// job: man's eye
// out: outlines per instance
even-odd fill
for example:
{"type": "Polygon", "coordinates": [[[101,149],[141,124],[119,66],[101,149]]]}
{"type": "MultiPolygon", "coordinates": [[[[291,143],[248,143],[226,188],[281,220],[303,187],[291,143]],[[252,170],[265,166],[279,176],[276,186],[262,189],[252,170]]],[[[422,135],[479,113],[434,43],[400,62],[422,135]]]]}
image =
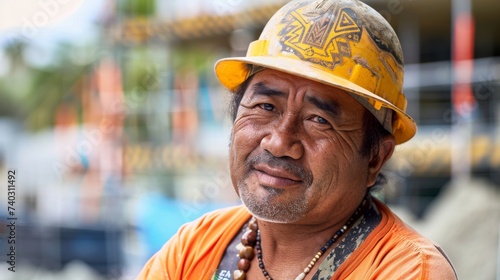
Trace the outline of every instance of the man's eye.
{"type": "Polygon", "coordinates": [[[263,103],[265,104],[261,104],[260,107],[265,110],[268,111],[272,111],[274,110],[274,106],[268,103],[263,103]]]}
{"type": "Polygon", "coordinates": [[[329,123],[326,119],[319,116],[315,116],[317,117],[314,117],[314,121],[315,121],[321,124],[329,124],[329,123]]]}

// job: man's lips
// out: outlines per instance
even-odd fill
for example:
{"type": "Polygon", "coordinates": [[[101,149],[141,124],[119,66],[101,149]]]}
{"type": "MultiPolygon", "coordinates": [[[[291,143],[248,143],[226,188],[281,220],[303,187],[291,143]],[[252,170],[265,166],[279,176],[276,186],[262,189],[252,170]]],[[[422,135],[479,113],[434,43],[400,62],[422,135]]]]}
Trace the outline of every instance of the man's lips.
{"type": "Polygon", "coordinates": [[[290,172],[282,168],[273,167],[263,164],[256,164],[253,169],[257,171],[258,180],[260,184],[271,187],[284,187],[298,184],[302,182],[302,178],[297,175],[290,172]]]}

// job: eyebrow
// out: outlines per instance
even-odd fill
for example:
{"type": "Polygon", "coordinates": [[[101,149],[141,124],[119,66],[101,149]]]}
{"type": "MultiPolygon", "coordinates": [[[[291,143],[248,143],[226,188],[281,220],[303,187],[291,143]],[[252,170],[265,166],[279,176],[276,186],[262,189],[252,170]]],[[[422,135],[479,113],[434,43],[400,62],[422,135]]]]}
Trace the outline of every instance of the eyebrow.
{"type": "MultiPolygon", "coordinates": [[[[335,101],[331,101],[327,102],[321,99],[311,95],[307,95],[305,99],[319,109],[328,113],[333,117],[338,117],[340,114],[340,105],[335,101]]],[[[262,82],[258,82],[252,86],[252,93],[256,95],[270,96],[285,96],[288,94],[279,90],[272,89],[267,86],[262,82]]]]}
{"type": "Polygon", "coordinates": [[[281,91],[270,88],[267,86],[262,82],[259,82],[252,86],[252,93],[257,95],[272,96],[284,96],[287,94],[286,93],[281,91]]]}
{"type": "Polygon", "coordinates": [[[340,113],[340,106],[337,102],[332,100],[332,101],[327,102],[320,99],[316,97],[312,96],[308,95],[310,96],[306,96],[306,99],[315,106],[321,110],[325,111],[333,117],[338,117],[340,113]]]}

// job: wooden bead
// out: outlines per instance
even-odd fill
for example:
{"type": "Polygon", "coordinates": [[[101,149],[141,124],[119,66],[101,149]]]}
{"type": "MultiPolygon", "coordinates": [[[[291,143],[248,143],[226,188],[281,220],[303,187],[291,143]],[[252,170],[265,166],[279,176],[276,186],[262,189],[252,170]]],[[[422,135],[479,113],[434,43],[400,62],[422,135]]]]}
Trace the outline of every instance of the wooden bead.
{"type": "Polygon", "coordinates": [[[233,273],[233,279],[236,280],[245,280],[246,278],[246,273],[244,271],[240,270],[235,270],[233,273]]]}
{"type": "Polygon", "coordinates": [[[245,259],[252,260],[255,255],[254,248],[249,246],[246,246],[239,251],[239,256],[241,259],[245,259]]]}
{"type": "Polygon", "coordinates": [[[257,232],[258,230],[258,225],[256,221],[253,220],[249,222],[249,229],[251,229],[253,231],[257,232]]]}
{"type": "Polygon", "coordinates": [[[248,270],[250,267],[250,260],[246,259],[240,259],[238,263],[238,269],[244,271],[248,271],[248,270]]]}
{"type": "Polygon", "coordinates": [[[257,232],[252,230],[249,230],[245,232],[242,237],[242,244],[246,246],[254,246],[257,238],[257,232]]]}

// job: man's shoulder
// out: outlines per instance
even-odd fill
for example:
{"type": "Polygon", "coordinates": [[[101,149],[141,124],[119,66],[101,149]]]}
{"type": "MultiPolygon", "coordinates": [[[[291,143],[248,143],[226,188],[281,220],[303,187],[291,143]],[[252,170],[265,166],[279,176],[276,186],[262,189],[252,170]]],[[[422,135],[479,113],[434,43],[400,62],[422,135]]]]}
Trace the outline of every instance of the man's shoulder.
{"type": "Polygon", "coordinates": [[[408,250],[413,250],[425,252],[427,250],[437,250],[434,242],[410,226],[396,215],[388,206],[379,201],[376,201],[377,208],[382,214],[383,218],[377,230],[379,237],[385,242],[382,244],[391,244],[391,247],[408,250]]]}
{"type": "Polygon", "coordinates": [[[240,205],[236,205],[218,209],[208,212],[204,214],[199,218],[195,220],[184,225],[181,229],[181,231],[192,230],[197,231],[201,229],[215,228],[219,227],[223,230],[225,226],[234,226],[240,223],[242,224],[251,217],[249,213],[244,206],[240,205]]]}
{"type": "Polygon", "coordinates": [[[385,237],[393,239],[396,243],[402,243],[402,245],[409,246],[416,248],[434,248],[435,244],[433,241],[426,237],[416,230],[409,225],[398,216],[386,205],[378,201],[377,203],[377,207],[383,214],[385,222],[381,223],[381,226],[385,227],[385,231],[388,231],[384,235],[385,237]]]}
{"type": "MultiPolygon", "coordinates": [[[[381,224],[384,229],[379,232],[379,239],[376,246],[381,246],[376,251],[388,261],[395,261],[406,264],[409,269],[415,269],[415,273],[420,269],[422,269],[421,273],[434,275],[437,274],[443,276],[441,279],[450,279],[455,274],[453,266],[445,253],[440,246],[411,227],[403,221],[386,206],[382,204],[377,204],[380,211],[386,216],[385,223],[381,224]]],[[[428,279],[439,279],[437,278],[425,278],[428,279]]]]}
{"type": "Polygon", "coordinates": [[[236,233],[251,216],[243,206],[233,206],[231,207],[223,208],[206,213],[199,218],[191,222],[184,224],[174,236],[169,241],[165,247],[170,247],[174,244],[184,252],[190,252],[186,248],[196,247],[198,253],[205,251],[209,252],[213,250],[221,244],[229,243],[230,241],[236,233]]]}

